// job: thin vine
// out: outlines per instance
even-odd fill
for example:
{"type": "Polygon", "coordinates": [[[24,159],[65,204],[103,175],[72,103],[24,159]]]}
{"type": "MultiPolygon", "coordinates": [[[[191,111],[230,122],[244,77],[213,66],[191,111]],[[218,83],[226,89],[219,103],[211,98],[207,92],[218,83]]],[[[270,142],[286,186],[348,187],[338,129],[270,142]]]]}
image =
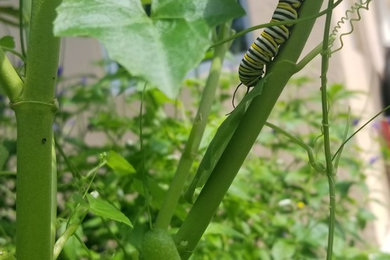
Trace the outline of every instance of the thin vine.
{"type": "MultiPolygon", "coordinates": [[[[335,183],[334,179],[335,175],[332,160],[330,145],[329,122],[328,108],[327,87],[327,74],[329,63],[330,52],[329,45],[329,40],[330,28],[332,13],[331,11],[326,14],[326,17],[321,56],[322,56],[321,73],[321,84],[322,114],[322,127],[324,143],[325,158],[326,164],[326,172],[328,180],[329,190],[329,220],[328,235],[327,260],[332,260],[333,248],[334,233],[335,221],[335,208],[336,204],[335,197],[335,183]]],[[[328,10],[333,10],[334,6],[333,0],[328,0],[328,10]]]]}

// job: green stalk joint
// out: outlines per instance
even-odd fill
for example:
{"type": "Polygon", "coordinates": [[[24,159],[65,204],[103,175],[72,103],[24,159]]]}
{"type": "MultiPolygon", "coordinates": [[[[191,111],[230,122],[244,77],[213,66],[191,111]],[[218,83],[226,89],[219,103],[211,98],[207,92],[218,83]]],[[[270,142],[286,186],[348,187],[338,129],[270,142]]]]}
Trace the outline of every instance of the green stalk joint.
{"type": "Polygon", "coordinates": [[[49,102],[33,101],[29,100],[28,102],[27,100],[12,102],[11,101],[10,106],[14,111],[26,109],[30,110],[31,109],[38,111],[47,111],[48,108],[55,114],[58,110],[59,107],[56,99],[53,99],[53,101],[49,102]]]}

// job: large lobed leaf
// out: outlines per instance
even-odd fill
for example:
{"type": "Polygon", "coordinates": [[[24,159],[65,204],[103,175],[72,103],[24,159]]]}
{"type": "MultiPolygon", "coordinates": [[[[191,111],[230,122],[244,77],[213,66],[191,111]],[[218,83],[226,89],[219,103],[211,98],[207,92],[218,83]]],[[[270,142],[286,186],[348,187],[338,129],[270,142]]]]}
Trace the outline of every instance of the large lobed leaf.
{"type": "Polygon", "coordinates": [[[179,86],[186,74],[202,60],[204,53],[210,45],[210,32],[213,27],[244,13],[241,7],[233,0],[152,0],[151,17],[145,13],[140,0],[64,0],[57,10],[58,14],[54,27],[54,31],[57,36],[87,36],[96,38],[104,44],[111,58],[121,64],[134,76],[140,77],[161,90],[169,97],[173,98],[178,94],[179,86]]]}

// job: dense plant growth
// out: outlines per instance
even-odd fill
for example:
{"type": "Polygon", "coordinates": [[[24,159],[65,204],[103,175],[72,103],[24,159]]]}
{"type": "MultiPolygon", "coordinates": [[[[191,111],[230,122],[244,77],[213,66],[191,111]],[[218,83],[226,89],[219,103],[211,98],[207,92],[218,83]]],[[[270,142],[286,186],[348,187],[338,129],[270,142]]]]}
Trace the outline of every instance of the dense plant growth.
{"type": "MultiPolygon", "coordinates": [[[[1,102],[7,96],[12,106],[0,102],[0,251],[0,259],[12,259],[16,251],[17,259],[188,259],[324,259],[387,259],[362,237],[361,232],[374,217],[366,208],[368,196],[364,180],[364,168],[370,167],[357,159],[354,145],[347,146],[342,157],[330,160],[329,147],[339,147],[350,132],[352,114],[345,109],[346,98],[358,94],[347,91],[342,85],[326,86],[326,69],[322,71],[322,100],[318,90],[319,83],[302,77],[290,81],[286,95],[276,103],[289,78],[321,52],[326,68],[328,43],[316,48],[297,66],[297,60],[314,23],[322,1],[305,1],[291,37],[277,56],[268,73],[231,113],[226,115],[233,87],[237,82],[237,72],[221,73],[228,44],[222,42],[233,35],[229,27],[232,19],[244,13],[235,0],[176,1],[172,0],[140,1],[116,0],[65,0],[61,3],[43,0],[24,0],[24,16],[17,9],[5,8],[0,11],[18,17],[22,36],[27,35],[27,50],[16,51],[11,37],[3,37],[0,41],[1,102]],[[59,40],[56,36],[75,35],[95,37],[103,43],[110,56],[118,64],[118,70],[99,78],[93,74],[67,78],[62,75],[63,68],[57,68],[59,40]],[[210,63],[209,76],[184,79],[187,73],[202,61],[210,63]],[[205,186],[185,193],[197,171],[205,186]],[[16,69],[10,64],[4,50],[21,58],[21,67],[16,69]],[[217,43],[206,60],[204,55],[213,43],[217,43]],[[334,122],[330,131],[326,120],[334,122]],[[331,208],[329,221],[329,183],[331,208]],[[339,173],[333,187],[336,169],[339,173]],[[18,174],[14,172],[17,160],[18,174]]],[[[334,3],[329,1],[327,16],[329,20],[334,3]]],[[[325,32],[330,32],[328,20],[325,32]]],[[[13,20],[2,20],[12,25],[13,20]]]]}

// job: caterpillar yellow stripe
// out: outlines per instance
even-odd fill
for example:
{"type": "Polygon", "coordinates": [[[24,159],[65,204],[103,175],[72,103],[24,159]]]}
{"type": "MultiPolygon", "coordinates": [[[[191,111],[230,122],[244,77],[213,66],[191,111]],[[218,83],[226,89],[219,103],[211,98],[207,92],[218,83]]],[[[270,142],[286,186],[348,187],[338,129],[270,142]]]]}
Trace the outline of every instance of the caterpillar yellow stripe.
{"type": "MultiPolygon", "coordinates": [[[[291,26],[285,25],[278,26],[267,27],[255,41],[251,45],[241,61],[239,68],[239,76],[241,83],[249,88],[254,87],[257,83],[265,74],[267,64],[273,60],[277,54],[280,46],[289,38],[291,26]]],[[[280,0],[272,17],[271,22],[290,20],[294,20],[298,18],[298,11],[301,5],[304,0],[280,0]]]]}

